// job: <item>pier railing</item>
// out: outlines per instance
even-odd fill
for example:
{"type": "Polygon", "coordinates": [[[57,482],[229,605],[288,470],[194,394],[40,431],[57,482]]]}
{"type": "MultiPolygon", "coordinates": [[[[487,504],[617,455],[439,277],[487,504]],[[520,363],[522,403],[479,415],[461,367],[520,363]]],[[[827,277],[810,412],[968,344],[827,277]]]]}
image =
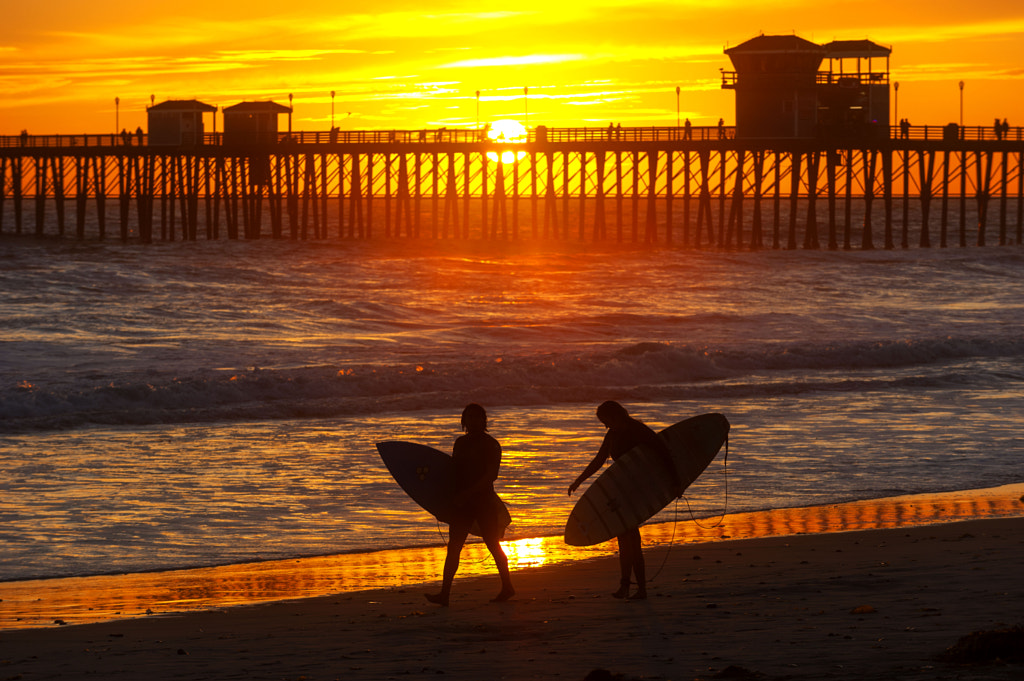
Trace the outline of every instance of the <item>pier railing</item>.
{"type": "MultiPolygon", "coordinates": [[[[735,138],[735,126],[698,126],[549,128],[538,126],[529,130],[524,138],[515,142],[541,142],[564,143],[613,141],[632,142],[709,141],[735,138]]],[[[334,144],[403,144],[444,143],[464,144],[503,140],[490,140],[487,129],[435,128],[418,130],[373,130],[280,132],[277,137],[277,144],[327,145],[334,144]]],[[[80,148],[148,146],[148,137],[145,133],[109,134],[31,135],[14,135],[0,136],[0,148],[11,149],[76,149],[80,148]]],[[[1012,127],[1004,131],[993,126],[962,126],[948,124],[940,125],[890,126],[889,139],[987,141],[1024,141],[1024,127],[1012,127]]],[[[203,146],[224,146],[224,134],[220,132],[203,135],[203,146]]]]}
{"type": "MultiPolygon", "coordinates": [[[[440,128],[413,130],[389,130],[311,131],[279,132],[276,139],[277,144],[381,144],[454,143],[458,144],[513,141],[518,142],[585,142],[614,140],[636,142],[650,142],[680,140],[707,140],[732,139],[736,130],[730,126],[631,127],[571,128],[550,128],[539,126],[529,130],[524,138],[513,140],[491,140],[488,129],[440,128]]],[[[142,133],[110,134],[37,135],[0,136],[0,148],[60,148],[148,146],[148,135],[142,133]]],[[[224,146],[224,133],[204,133],[203,146],[224,146]]]]}

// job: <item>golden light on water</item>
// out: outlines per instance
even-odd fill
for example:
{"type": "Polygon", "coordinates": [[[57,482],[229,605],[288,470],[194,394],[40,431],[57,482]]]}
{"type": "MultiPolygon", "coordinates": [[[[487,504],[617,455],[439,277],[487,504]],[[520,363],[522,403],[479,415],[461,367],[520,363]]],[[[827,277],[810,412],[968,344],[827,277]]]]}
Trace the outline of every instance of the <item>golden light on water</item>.
{"type": "Polygon", "coordinates": [[[516,161],[521,160],[527,156],[526,152],[521,152],[503,151],[500,155],[496,152],[487,152],[487,158],[494,163],[499,161],[504,164],[510,164],[516,161]]]}
{"type": "MultiPolygon", "coordinates": [[[[445,555],[445,546],[284,560],[178,571],[0,583],[0,601],[4,605],[0,629],[47,627],[59,622],[76,624],[313,597],[383,588],[415,588],[439,580],[445,555]]],[[[916,526],[983,518],[1024,517],[1024,483],[985,490],[915,495],[832,505],[735,514],[694,522],[689,520],[645,526],[642,531],[645,547],[672,545],[682,547],[724,540],[916,526]]],[[[566,546],[560,536],[511,540],[503,543],[513,571],[615,554],[615,541],[584,548],[566,546]]],[[[493,562],[485,546],[476,542],[464,548],[458,578],[495,574],[493,562]]]]}
{"type": "Polygon", "coordinates": [[[538,567],[548,562],[550,550],[546,545],[546,538],[527,538],[502,543],[503,547],[513,569],[520,569],[530,567],[538,567]]]}

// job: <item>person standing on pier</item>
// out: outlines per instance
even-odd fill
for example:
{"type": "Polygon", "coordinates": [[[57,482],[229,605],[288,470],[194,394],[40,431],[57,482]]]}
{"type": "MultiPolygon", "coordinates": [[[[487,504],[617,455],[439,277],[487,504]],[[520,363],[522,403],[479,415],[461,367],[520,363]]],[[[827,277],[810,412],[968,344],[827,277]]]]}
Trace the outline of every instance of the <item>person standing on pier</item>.
{"type": "Polygon", "coordinates": [[[449,525],[449,537],[440,594],[426,594],[427,601],[448,607],[452,583],[459,565],[461,551],[474,524],[478,525],[482,537],[494,560],[501,579],[502,589],[492,601],[501,602],[509,600],[515,593],[511,581],[507,558],[500,544],[504,531],[502,515],[503,505],[492,486],[498,475],[501,458],[501,446],[487,431],[487,417],[485,409],[478,404],[472,403],[465,407],[460,421],[465,434],[459,437],[454,444],[452,458],[455,471],[455,490],[452,516],[449,525]]]}
{"type": "MultiPolygon", "coordinates": [[[[595,457],[568,489],[569,496],[587,479],[601,468],[610,456],[613,462],[638,445],[645,445],[658,454],[663,460],[676,489],[682,491],[682,485],[668,446],[652,429],[639,420],[632,417],[620,403],[613,401],[606,401],[597,408],[597,416],[607,429],[601,447],[595,457]]],[[[619,589],[611,595],[619,599],[641,600],[647,598],[645,568],[640,532],[638,526],[617,537],[621,577],[619,589]],[[633,595],[629,595],[631,576],[635,578],[638,589],[633,595]]]]}

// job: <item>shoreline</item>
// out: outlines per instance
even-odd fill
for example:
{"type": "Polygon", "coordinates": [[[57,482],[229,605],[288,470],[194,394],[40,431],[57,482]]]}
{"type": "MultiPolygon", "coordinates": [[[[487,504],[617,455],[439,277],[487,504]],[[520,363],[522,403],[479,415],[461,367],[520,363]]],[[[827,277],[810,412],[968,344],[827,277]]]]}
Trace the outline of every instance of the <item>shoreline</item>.
{"type": "Polygon", "coordinates": [[[597,669],[606,672],[592,679],[694,679],[951,681],[958,679],[1009,681],[1021,678],[1023,658],[1008,662],[997,657],[1018,654],[1024,585],[1018,574],[1024,555],[1024,516],[900,528],[731,540],[670,551],[666,546],[647,551],[649,567],[665,561],[665,570],[649,585],[650,599],[624,602],[608,595],[617,583],[617,560],[613,557],[537,567],[513,574],[518,596],[506,603],[487,602],[500,586],[495,575],[456,578],[450,609],[429,606],[420,588],[383,589],[163,617],[5,632],[0,637],[0,666],[5,678],[122,679],[218,678],[322,680],[352,678],[363,680],[436,677],[469,681],[484,679],[584,679],[597,669]],[[943,654],[969,634],[1016,630],[1015,648],[992,646],[969,659],[949,659],[943,654]]]}
{"type": "MultiPolygon", "coordinates": [[[[399,549],[169,571],[0,582],[0,631],[48,628],[222,610],[265,603],[292,601],[384,589],[405,590],[439,581],[445,553],[443,545],[416,549],[399,549]]],[[[675,553],[697,550],[723,542],[926,526],[990,518],[1024,517],[1024,482],[992,488],[941,493],[917,494],[836,504],[731,514],[694,523],[688,519],[642,527],[645,552],[664,550],[667,556],[657,562],[647,559],[651,575],[675,553]]],[[[617,552],[614,541],[591,547],[567,547],[560,537],[538,537],[503,542],[513,573],[609,558],[617,552]]],[[[464,548],[458,580],[491,574],[494,568],[483,544],[473,543],[464,548]]]]}

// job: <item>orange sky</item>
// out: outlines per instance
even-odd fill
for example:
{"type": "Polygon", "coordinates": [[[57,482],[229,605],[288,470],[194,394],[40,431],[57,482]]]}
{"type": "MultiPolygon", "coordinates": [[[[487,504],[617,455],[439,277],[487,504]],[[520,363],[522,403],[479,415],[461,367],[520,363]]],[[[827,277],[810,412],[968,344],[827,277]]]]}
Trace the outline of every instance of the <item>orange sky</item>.
{"type": "Polygon", "coordinates": [[[509,117],[550,126],[652,126],[676,124],[678,85],[681,114],[699,125],[733,121],[734,94],[720,88],[719,69],[732,70],[723,50],[759,34],[795,34],[814,42],[867,38],[892,47],[891,78],[900,82],[898,117],[938,126],[959,119],[959,81],[964,79],[965,124],[990,125],[995,116],[1024,125],[1024,4],[1017,0],[888,0],[809,2],[801,0],[665,0],[596,0],[575,4],[535,0],[506,3],[453,0],[428,5],[401,0],[356,3],[349,0],[304,0],[288,3],[253,0],[119,2],[111,0],[49,0],[44,3],[7,3],[0,33],[0,134],[104,133],[146,125],[145,109],[151,100],[196,99],[219,106],[268,98],[285,104],[294,95],[294,130],[328,130],[334,90],[334,122],[343,129],[473,127],[477,116],[477,89],[481,123],[509,117]]]}

